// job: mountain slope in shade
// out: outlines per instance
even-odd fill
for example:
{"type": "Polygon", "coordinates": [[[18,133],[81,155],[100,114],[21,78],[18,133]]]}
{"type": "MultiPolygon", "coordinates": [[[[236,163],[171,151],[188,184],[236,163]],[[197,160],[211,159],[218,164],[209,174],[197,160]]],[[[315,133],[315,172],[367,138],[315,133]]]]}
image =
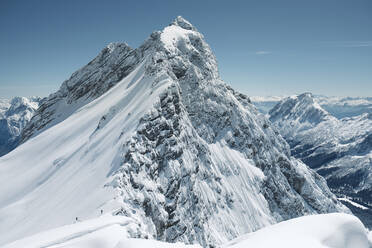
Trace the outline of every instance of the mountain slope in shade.
{"type": "Polygon", "coordinates": [[[25,126],[29,122],[42,99],[38,97],[25,98],[27,97],[16,97],[9,101],[5,100],[0,100],[0,156],[2,156],[14,149],[19,143],[21,134],[25,126]]]}
{"type": "Polygon", "coordinates": [[[289,146],[270,126],[270,122],[253,107],[246,96],[235,91],[220,80],[215,58],[204,38],[188,21],[179,16],[174,22],[163,30],[155,32],[137,49],[131,49],[125,44],[110,44],[100,55],[62,84],[61,89],[44,101],[24,132],[23,144],[0,160],[0,224],[0,245],[43,230],[70,223],[77,217],[83,220],[96,217],[100,210],[135,219],[141,228],[134,235],[138,237],[149,237],[172,242],[198,243],[204,246],[220,244],[237,236],[280,221],[308,214],[348,211],[329,190],[324,179],[310,169],[306,165],[290,156],[289,146]]]}
{"type": "MultiPolygon", "coordinates": [[[[280,131],[283,136],[291,146],[292,155],[300,159],[327,179],[328,184],[333,191],[341,196],[348,196],[353,200],[371,208],[372,204],[372,119],[370,114],[366,113],[359,116],[349,118],[337,119],[321,108],[311,94],[304,94],[297,97],[293,97],[287,98],[278,104],[269,112],[271,120],[280,131]]],[[[370,214],[371,210],[364,210],[369,212],[369,218],[364,217],[366,214],[359,215],[366,225],[370,226],[372,218],[370,214]]]]}

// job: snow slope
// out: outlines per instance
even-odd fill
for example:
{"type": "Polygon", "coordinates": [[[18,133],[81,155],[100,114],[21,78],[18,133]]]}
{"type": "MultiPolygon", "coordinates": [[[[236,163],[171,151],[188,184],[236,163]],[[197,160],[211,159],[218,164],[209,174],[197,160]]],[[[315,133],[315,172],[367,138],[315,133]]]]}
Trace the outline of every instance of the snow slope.
{"type": "Polygon", "coordinates": [[[201,246],[195,245],[186,245],[179,243],[166,243],[153,240],[140,239],[130,238],[133,233],[137,232],[138,223],[127,217],[106,215],[101,217],[87,221],[79,222],[43,232],[11,243],[2,247],[5,248],[42,248],[56,248],[60,247],[67,248],[127,248],[133,247],[170,248],[196,248],[201,246]]]}
{"type": "MultiPolygon", "coordinates": [[[[330,114],[322,108],[311,94],[302,94],[302,95],[290,97],[285,99],[276,105],[269,113],[270,119],[279,130],[281,134],[287,141],[291,147],[292,154],[296,157],[300,159],[327,179],[328,184],[333,191],[341,197],[345,196],[349,197],[352,201],[359,203],[369,208],[372,204],[372,121],[371,114],[366,113],[359,116],[338,119],[330,114]]],[[[363,217],[358,214],[367,226],[371,227],[372,221],[372,217],[369,212],[369,218],[363,217]]]]}
{"type": "Polygon", "coordinates": [[[23,129],[30,120],[38,107],[38,106],[42,98],[36,97],[27,98],[23,97],[16,97],[9,101],[5,100],[0,100],[0,157],[14,149],[19,143],[21,134],[23,129]]]}
{"type": "Polygon", "coordinates": [[[151,81],[143,78],[143,65],[121,83],[105,97],[89,104],[72,115],[64,122],[40,134],[36,139],[32,139],[1,159],[0,174],[1,181],[0,194],[0,206],[7,206],[0,209],[0,219],[2,219],[0,227],[1,238],[5,239],[8,235],[20,237],[42,230],[46,230],[72,221],[77,217],[84,219],[96,216],[99,210],[107,207],[111,210],[119,207],[109,205],[115,196],[114,189],[110,187],[104,187],[106,183],[110,183],[112,179],[108,177],[113,166],[113,158],[117,157],[117,151],[122,144],[116,141],[123,129],[114,126],[125,126],[128,133],[136,126],[131,125],[131,119],[135,119],[137,114],[143,114],[154,100],[151,98],[148,85],[151,81]],[[102,116],[120,106],[128,106],[120,114],[127,117],[119,122],[111,122],[111,128],[117,132],[107,131],[96,135],[95,131],[102,116]],[[148,95],[147,106],[142,94],[148,95]],[[105,147],[111,147],[104,154],[101,150],[105,147]],[[127,114],[136,108],[136,113],[130,116],[127,114]],[[132,87],[128,88],[129,83],[133,83],[132,87]],[[13,178],[11,183],[6,178],[13,178]],[[130,125],[125,125],[125,121],[130,125]]]}
{"type": "Polygon", "coordinates": [[[297,218],[279,223],[240,237],[221,247],[228,248],[242,248],[251,247],[270,248],[274,247],[279,248],[295,248],[299,247],[306,248],[368,248],[372,245],[368,239],[368,233],[361,222],[354,216],[345,214],[333,213],[335,214],[316,215],[297,218]]]}
{"type": "MultiPolygon", "coordinates": [[[[355,217],[350,214],[330,214],[316,215],[301,217],[282,222],[259,230],[255,232],[243,235],[221,246],[221,248],[233,248],[258,247],[263,248],[268,247],[289,248],[293,247],[314,248],[368,248],[371,244],[368,238],[368,232],[360,221],[355,217]]],[[[131,238],[133,232],[137,232],[138,224],[128,217],[106,215],[101,217],[87,221],[79,222],[43,232],[11,243],[2,247],[5,248],[38,248],[42,247],[47,248],[56,248],[60,247],[69,248],[73,248],[77,247],[82,248],[128,248],[132,247],[171,248],[196,248],[201,246],[195,245],[185,245],[181,243],[166,243],[150,239],[131,238]]]]}
{"type": "Polygon", "coordinates": [[[82,220],[95,218],[101,210],[133,218],[141,227],[134,237],[148,237],[171,242],[199,243],[204,246],[220,244],[240,235],[280,221],[308,214],[348,211],[329,190],[324,180],[300,161],[291,157],[288,145],[271,127],[269,122],[263,115],[259,114],[246,96],[235,91],[220,79],[215,58],[204,38],[191,24],[179,16],[174,22],[163,30],[155,32],[137,49],[132,49],[123,43],[111,44],[86,66],[76,72],[63,83],[59,91],[51,95],[43,102],[23,133],[23,144],[0,159],[0,245],[46,230],[71,223],[77,217],[82,220]]]}

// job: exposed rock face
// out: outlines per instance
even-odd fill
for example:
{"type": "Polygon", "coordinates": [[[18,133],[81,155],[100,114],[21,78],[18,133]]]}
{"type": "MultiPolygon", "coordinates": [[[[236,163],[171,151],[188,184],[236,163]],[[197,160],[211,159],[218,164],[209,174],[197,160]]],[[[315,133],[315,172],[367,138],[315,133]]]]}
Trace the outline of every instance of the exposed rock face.
{"type": "Polygon", "coordinates": [[[23,142],[48,128],[57,124],[65,119],[79,108],[87,104],[109,90],[112,87],[120,80],[129,74],[138,63],[140,55],[125,43],[111,43],[102,50],[98,56],[85,66],[74,73],[68,80],[64,81],[59,90],[45,99],[29,124],[23,132],[21,141],[23,142]]]}
{"type": "MultiPolygon", "coordinates": [[[[43,179],[41,184],[29,183],[43,191],[63,180],[57,180],[71,169],[75,173],[67,174],[72,186],[84,177],[84,185],[92,181],[94,186],[111,190],[110,201],[98,204],[97,199],[108,199],[108,193],[97,196],[97,192],[87,195],[83,203],[91,208],[106,206],[108,210],[131,217],[145,227],[147,233],[136,233],[136,236],[148,236],[173,242],[178,241],[214,246],[240,235],[283,220],[308,214],[348,211],[329,190],[324,179],[310,169],[303,163],[291,156],[289,146],[279,134],[271,128],[271,123],[252,106],[248,97],[235,91],[220,79],[216,59],[202,35],[185,19],[179,17],[162,31],[153,33],[139,48],[133,50],[122,44],[110,45],[94,60],[77,72],[43,103],[25,131],[23,149],[30,151],[36,142],[41,147],[54,146],[44,140],[51,139],[57,144],[53,154],[47,154],[39,164],[36,159],[29,162],[38,165],[40,173],[53,163],[53,179],[43,179]],[[30,136],[36,138],[27,141],[30,136]],[[112,207],[119,205],[119,210],[112,207]]],[[[52,203],[62,195],[69,195],[69,185],[65,186],[48,199],[45,207],[55,206],[54,211],[67,211],[78,216],[80,212],[67,202],[62,206],[52,203]]],[[[49,220],[59,226],[63,222],[52,215],[49,220]]],[[[16,157],[13,167],[17,167],[22,158],[16,157]]],[[[11,166],[9,161],[0,161],[0,165],[11,166]]],[[[38,191],[32,191],[33,196],[38,199],[38,191]]],[[[73,187],[74,194],[80,190],[73,187]]]]}
{"type": "MultiPolygon", "coordinates": [[[[341,196],[347,196],[354,200],[366,206],[372,206],[372,123],[371,114],[366,113],[359,116],[349,118],[337,119],[320,107],[311,94],[304,94],[297,97],[293,97],[285,99],[277,105],[269,112],[271,120],[291,146],[292,154],[296,157],[300,159],[327,179],[328,184],[333,191],[341,196]]],[[[364,214],[362,221],[366,219],[364,214]]],[[[371,219],[364,223],[370,223],[371,219]]]]}
{"type": "Polygon", "coordinates": [[[34,97],[30,98],[20,97],[16,97],[9,101],[4,101],[0,102],[0,157],[6,154],[15,148],[19,144],[20,138],[21,133],[23,129],[30,120],[37,108],[42,98],[34,97]]]}

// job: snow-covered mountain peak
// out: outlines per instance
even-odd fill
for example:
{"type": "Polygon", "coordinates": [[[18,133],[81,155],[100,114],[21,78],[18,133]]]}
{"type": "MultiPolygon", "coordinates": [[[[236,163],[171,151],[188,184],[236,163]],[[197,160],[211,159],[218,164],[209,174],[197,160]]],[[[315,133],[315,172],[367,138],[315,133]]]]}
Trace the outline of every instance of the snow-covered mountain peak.
{"type": "MultiPolygon", "coordinates": [[[[306,101],[310,103],[314,103],[314,101],[313,94],[309,92],[304,92],[306,93],[303,93],[297,96],[297,97],[300,101],[306,101]]],[[[296,96],[291,96],[295,98],[296,96]]]]}
{"type": "Polygon", "coordinates": [[[189,78],[190,83],[201,77],[207,81],[215,81],[219,80],[219,76],[216,59],[208,44],[205,41],[203,35],[196,31],[190,23],[181,17],[177,17],[173,24],[166,27],[161,31],[153,32],[150,36],[142,45],[134,50],[125,43],[111,43],[100,52],[99,55],[86,65],[71,75],[69,79],[65,81],[57,92],[49,96],[43,103],[28,127],[24,131],[22,139],[24,141],[46,129],[62,121],[79,108],[88,103],[101,96],[133,71],[139,64],[143,63],[148,73],[152,75],[159,75],[168,76],[173,80],[178,80],[181,78],[189,78]]]}
{"type": "Polygon", "coordinates": [[[135,218],[145,225],[149,235],[155,238],[170,241],[197,242],[205,246],[219,244],[238,235],[283,220],[308,214],[347,211],[330,192],[322,178],[290,155],[289,146],[271,126],[270,122],[252,106],[248,97],[235,91],[219,78],[216,60],[210,48],[200,33],[190,27],[183,19],[177,18],[176,24],[154,33],[138,48],[132,49],[124,45],[113,45],[65,81],[60,91],[45,100],[25,132],[25,142],[0,162],[3,171],[17,171],[15,180],[8,182],[6,173],[0,173],[0,190],[4,184],[11,189],[0,199],[0,217],[7,220],[0,224],[0,232],[29,214],[25,212],[17,214],[17,218],[8,217],[12,204],[28,204],[27,209],[33,213],[28,222],[0,239],[7,240],[36,231],[33,224],[48,217],[48,222],[38,225],[39,230],[67,223],[76,217],[89,218],[96,215],[98,209],[135,218]],[[20,192],[26,192],[28,201],[22,201],[20,192]],[[22,173],[32,166],[32,174],[22,173]],[[42,211],[38,202],[43,202],[42,211]],[[60,204],[60,199],[64,199],[64,204],[60,204]]]}
{"type": "Polygon", "coordinates": [[[0,101],[0,157],[12,150],[18,145],[21,133],[23,129],[30,120],[38,107],[41,100],[41,98],[37,97],[32,97],[28,98],[24,97],[15,97],[10,100],[5,101],[0,101]]]}
{"type": "Polygon", "coordinates": [[[219,77],[216,59],[208,44],[204,41],[204,36],[200,33],[187,21],[181,17],[177,17],[177,19],[169,26],[163,29],[160,35],[160,39],[163,45],[165,50],[162,54],[163,58],[169,61],[171,69],[177,78],[183,77],[187,74],[192,77],[201,76],[210,79],[218,79],[219,77]]]}
{"type": "Polygon", "coordinates": [[[169,25],[175,25],[187,30],[191,30],[196,31],[198,30],[188,21],[181,16],[179,16],[169,25]]]}
{"type": "MultiPolygon", "coordinates": [[[[355,201],[370,207],[372,200],[371,194],[372,190],[371,184],[372,180],[372,123],[371,112],[366,112],[356,116],[346,117],[338,119],[321,108],[317,102],[310,95],[306,94],[301,96],[288,98],[278,103],[270,113],[272,115],[270,119],[290,145],[292,155],[300,159],[327,179],[329,187],[341,197],[346,196],[355,201]]],[[[355,213],[362,217],[362,221],[370,227],[372,223],[370,216],[370,208],[364,211],[358,210],[355,213]]]]}
{"type": "MultiPolygon", "coordinates": [[[[28,98],[24,97],[13,97],[9,102],[9,106],[7,110],[5,111],[4,115],[9,118],[15,119],[24,118],[24,115],[27,115],[26,120],[27,118],[27,121],[31,119],[33,113],[38,107],[41,100],[41,98],[39,97],[32,97],[28,98]]],[[[23,125],[25,124],[24,122],[23,125]]]]}
{"type": "Polygon", "coordinates": [[[311,93],[304,93],[297,96],[291,96],[284,99],[279,102],[274,108],[269,111],[270,120],[274,122],[279,119],[284,120],[301,123],[308,123],[311,125],[316,125],[322,121],[336,118],[332,116],[319,105],[316,100],[311,93]]]}
{"type": "Polygon", "coordinates": [[[41,98],[35,97],[28,98],[24,97],[13,97],[10,102],[10,106],[8,110],[7,111],[7,115],[11,115],[18,112],[23,111],[28,108],[35,110],[37,109],[41,98]]]}

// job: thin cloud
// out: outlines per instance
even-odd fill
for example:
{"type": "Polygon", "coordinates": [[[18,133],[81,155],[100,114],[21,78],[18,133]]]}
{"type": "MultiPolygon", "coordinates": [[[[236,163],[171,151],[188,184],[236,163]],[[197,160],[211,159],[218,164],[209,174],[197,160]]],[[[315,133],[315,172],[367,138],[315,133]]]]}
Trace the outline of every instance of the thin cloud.
{"type": "Polygon", "coordinates": [[[322,43],[331,45],[337,47],[346,47],[350,48],[367,47],[372,47],[372,41],[330,41],[326,42],[322,42],[322,43]]]}
{"type": "Polygon", "coordinates": [[[347,43],[340,46],[344,47],[372,47],[372,41],[366,41],[365,42],[361,42],[347,43]]]}
{"type": "Polygon", "coordinates": [[[265,55],[270,54],[273,52],[267,51],[256,51],[255,54],[258,55],[265,55]]]}

